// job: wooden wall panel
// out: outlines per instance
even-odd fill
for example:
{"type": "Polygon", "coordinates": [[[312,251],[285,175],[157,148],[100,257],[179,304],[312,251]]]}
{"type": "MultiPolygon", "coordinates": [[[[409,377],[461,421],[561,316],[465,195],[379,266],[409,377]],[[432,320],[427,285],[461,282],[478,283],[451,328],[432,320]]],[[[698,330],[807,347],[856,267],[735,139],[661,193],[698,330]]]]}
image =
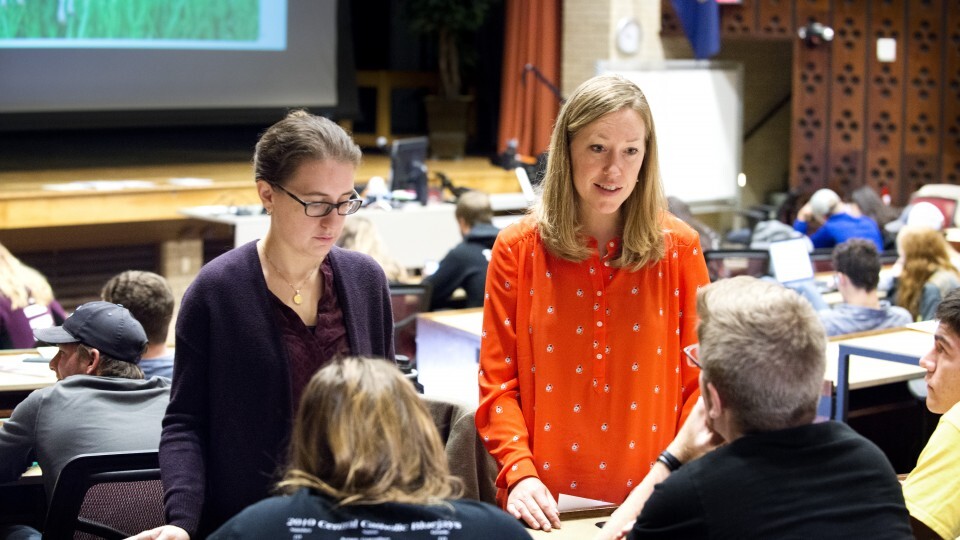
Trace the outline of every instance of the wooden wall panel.
{"type": "Polygon", "coordinates": [[[939,167],[940,137],[942,122],[940,117],[942,73],[941,68],[944,0],[925,0],[911,3],[907,11],[905,43],[906,53],[906,74],[903,96],[904,101],[903,182],[901,195],[908,196],[924,184],[938,182],[940,177],[939,167]]]}
{"type": "Polygon", "coordinates": [[[754,0],[757,4],[757,23],[755,27],[762,36],[774,38],[789,39],[796,35],[796,25],[794,18],[793,2],[789,0],[754,0]]]}
{"type": "MultiPolygon", "coordinates": [[[[905,205],[913,191],[926,183],[960,183],[960,0],[743,0],[742,4],[720,6],[723,39],[788,40],[794,42],[791,149],[789,188],[802,195],[827,186],[845,194],[865,183],[880,191],[888,187],[894,205],[905,205]],[[834,28],[834,41],[810,46],[797,38],[797,28],[815,21],[834,28]],[[890,63],[877,60],[877,38],[888,37],[896,39],[896,60],[890,63]]],[[[662,0],[664,31],[682,33],[669,0],[662,0]]]]}
{"type": "Polygon", "coordinates": [[[892,194],[899,200],[903,197],[901,169],[903,130],[903,82],[905,71],[904,39],[905,23],[905,0],[871,0],[867,36],[869,47],[867,66],[868,87],[866,109],[866,165],[867,177],[872,185],[887,186],[892,194]],[[896,39],[896,59],[893,63],[877,61],[876,50],[877,39],[885,37],[896,39]]]}
{"type": "Polygon", "coordinates": [[[684,36],[681,24],[672,5],[671,0],[661,0],[661,36],[669,37],[684,36]]]}
{"type": "Polygon", "coordinates": [[[742,4],[725,6],[720,12],[721,22],[721,38],[728,38],[749,37],[754,34],[757,27],[756,3],[761,0],[743,0],[742,4]]]}
{"type": "Polygon", "coordinates": [[[942,175],[941,183],[960,184],[960,0],[947,0],[946,4],[942,42],[943,65],[942,80],[943,107],[941,137],[941,154],[940,159],[942,175]]]}
{"type": "MultiPolygon", "coordinates": [[[[822,46],[811,47],[797,39],[794,46],[793,91],[792,110],[791,185],[808,194],[823,186],[827,165],[827,128],[829,120],[829,104],[830,49],[822,46]]],[[[799,25],[814,21],[830,24],[830,0],[799,0],[796,5],[796,19],[799,25]]]]}
{"type": "Polygon", "coordinates": [[[865,78],[868,49],[865,39],[867,13],[863,3],[839,2],[835,4],[833,16],[835,35],[832,45],[831,77],[829,93],[831,118],[829,129],[829,165],[826,184],[845,196],[864,183],[865,105],[865,78]]]}

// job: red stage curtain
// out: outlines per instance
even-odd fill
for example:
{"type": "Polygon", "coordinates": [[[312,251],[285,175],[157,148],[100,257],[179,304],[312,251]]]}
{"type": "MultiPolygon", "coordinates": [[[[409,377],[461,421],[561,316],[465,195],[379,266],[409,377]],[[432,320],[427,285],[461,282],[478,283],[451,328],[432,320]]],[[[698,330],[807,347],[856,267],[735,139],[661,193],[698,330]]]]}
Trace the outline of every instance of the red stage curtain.
{"type": "Polygon", "coordinates": [[[507,0],[506,5],[504,54],[502,81],[498,147],[501,152],[506,148],[508,139],[518,139],[517,153],[526,156],[535,156],[547,150],[550,136],[559,108],[559,100],[548,85],[537,79],[536,74],[526,69],[527,64],[534,67],[555,87],[559,87],[561,40],[561,2],[554,0],[507,0]]]}

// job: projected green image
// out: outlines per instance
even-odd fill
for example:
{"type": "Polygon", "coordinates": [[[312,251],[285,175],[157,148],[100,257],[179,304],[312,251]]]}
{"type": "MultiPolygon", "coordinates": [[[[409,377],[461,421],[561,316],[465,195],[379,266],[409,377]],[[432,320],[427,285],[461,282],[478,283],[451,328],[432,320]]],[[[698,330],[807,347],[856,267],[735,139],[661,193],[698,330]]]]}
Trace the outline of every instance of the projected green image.
{"type": "Polygon", "coordinates": [[[257,40],[259,33],[259,0],[0,0],[0,39],[73,39],[251,41],[257,40]]]}

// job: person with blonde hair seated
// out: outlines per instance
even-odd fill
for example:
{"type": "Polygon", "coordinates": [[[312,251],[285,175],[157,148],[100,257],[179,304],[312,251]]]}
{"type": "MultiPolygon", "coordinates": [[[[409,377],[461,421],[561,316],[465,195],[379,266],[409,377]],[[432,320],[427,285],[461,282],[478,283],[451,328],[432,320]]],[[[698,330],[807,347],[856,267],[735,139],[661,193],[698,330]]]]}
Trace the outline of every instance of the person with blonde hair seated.
{"type": "Polygon", "coordinates": [[[408,280],[409,275],[406,269],[390,255],[374,223],[365,217],[353,216],[345,222],[342,232],[337,244],[341,248],[348,249],[369,255],[381,266],[388,280],[392,282],[400,282],[408,280]]]}
{"type": "Polygon", "coordinates": [[[314,374],[303,393],[291,438],[289,465],[278,488],[283,494],[249,506],[212,534],[209,539],[287,538],[296,533],[310,539],[358,538],[372,536],[395,539],[447,539],[530,538],[522,525],[491,504],[457,499],[461,488],[459,480],[451,476],[441,439],[424,403],[398,369],[383,360],[349,357],[334,361],[314,374]]]}
{"type": "Polygon", "coordinates": [[[33,331],[61,324],[66,319],[66,313],[54,297],[53,292],[45,277],[34,269],[24,264],[0,243],[0,349],[10,349],[29,348],[35,346],[33,331]]]}
{"type": "Polygon", "coordinates": [[[937,306],[949,291],[960,287],[960,273],[951,263],[948,245],[943,235],[938,231],[928,227],[907,225],[900,230],[897,240],[898,249],[902,262],[902,267],[896,287],[896,304],[906,308],[916,320],[933,320],[937,306]]]}

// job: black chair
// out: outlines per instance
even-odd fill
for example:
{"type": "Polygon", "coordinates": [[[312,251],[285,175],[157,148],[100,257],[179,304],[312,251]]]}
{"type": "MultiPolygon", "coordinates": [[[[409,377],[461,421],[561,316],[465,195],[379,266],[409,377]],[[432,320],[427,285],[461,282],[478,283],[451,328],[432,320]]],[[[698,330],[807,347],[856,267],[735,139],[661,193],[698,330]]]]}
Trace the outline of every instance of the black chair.
{"type": "Polygon", "coordinates": [[[158,451],[152,451],[85,454],[74,457],[62,470],[57,480],[48,510],[42,539],[60,540],[69,538],[82,539],[100,538],[110,540],[119,540],[164,524],[163,490],[160,478],[158,451]]]}
{"type": "Polygon", "coordinates": [[[417,384],[415,375],[416,361],[416,320],[419,313],[430,311],[432,287],[429,283],[411,284],[392,282],[389,283],[393,313],[395,350],[398,366],[417,384]]]}
{"type": "Polygon", "coordinates": [[[743,275],[758,277],[768,275],[770,261],[768,250],[736,249],[719,249],[703,251],[711,281],[743,275]]]}

